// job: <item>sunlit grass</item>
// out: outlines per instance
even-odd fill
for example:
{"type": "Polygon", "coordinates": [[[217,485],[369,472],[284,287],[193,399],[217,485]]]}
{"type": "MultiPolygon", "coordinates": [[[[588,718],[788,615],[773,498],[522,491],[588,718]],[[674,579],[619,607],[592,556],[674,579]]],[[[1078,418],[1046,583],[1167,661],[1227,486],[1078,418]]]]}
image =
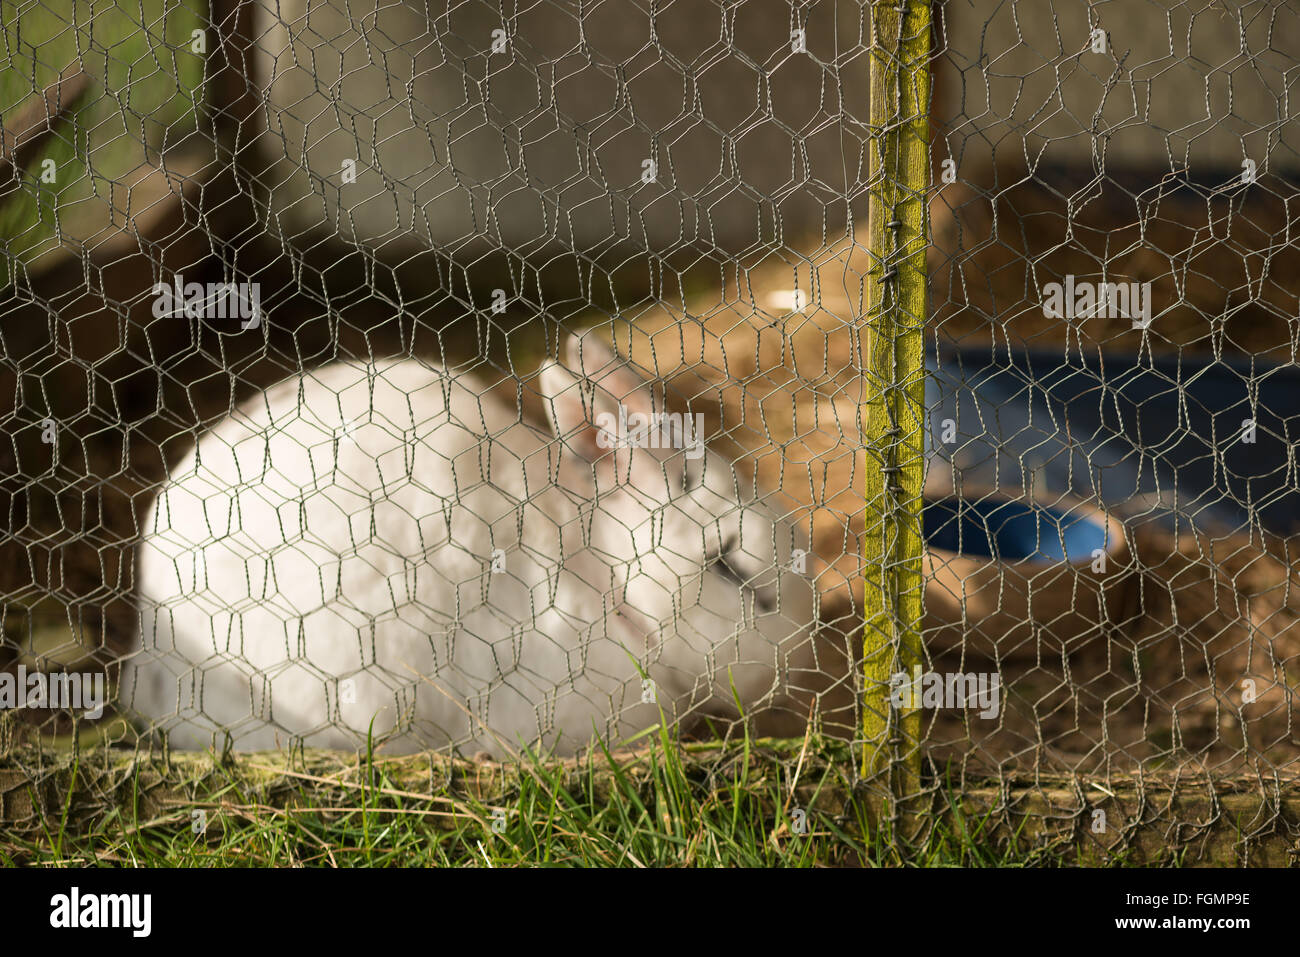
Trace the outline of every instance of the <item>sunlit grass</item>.
{"type": "Polygon", "coordinates": [[[248,866],[526,866],[661,867],[996,866],[1064,863],[1062,854],[997,834],[989,817],[965,814],[951,792],[943,792],[951,812],[929,822],[920,841],[896,840],[851,779],[852,755],[843,743],[816,740],[785,742],[738,740],[726,745],[685,745],[663,732],[636,753],[595,752],[580,761],[558,762],[531,753],[501,765],[364,754],[322,762],[286,760],[285,754],[243,756],[234,761],[194,761],[168,772],[158,756],[126,763],[121,775],[84,774],[105,752],[66,753],[52,779],[61,799],[31,802],[35,820],[0,837],[0,861],[7,865],[248,866]],[[102,781],[114,781],[107,798],[102,781]]]}

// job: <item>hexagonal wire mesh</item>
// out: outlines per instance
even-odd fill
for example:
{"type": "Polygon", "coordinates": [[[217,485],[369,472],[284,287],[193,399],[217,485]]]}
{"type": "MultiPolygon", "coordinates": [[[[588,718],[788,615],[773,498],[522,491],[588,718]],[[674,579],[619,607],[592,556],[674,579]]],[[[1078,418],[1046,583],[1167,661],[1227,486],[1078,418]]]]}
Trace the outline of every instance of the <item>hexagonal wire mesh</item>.
{"type": "MultiPolygon", "coordinates": [[[[728,734],[742,709],[759,733],[802,734],[808,718],[840,737],[889,728],[896,762],[927,769],[894,787],[1060,773],[1130,781],[1136,772],[1278,775],[1295,771],[1296,600],[1292,587],[1297,291],[1291,239],[1296,142],[1285,86],[1300,45],[1296,13],[1283,3],[951,3],[935,8],[933,47],[872,110],[872,6],[841,1],[479,3],[343,0],[149,0],[137,6],[5,4],[3,365],[4,675],[106,675],[104,717],[79,721],[113,743],[168,739],[173,747],[359,746],[372,729],[393,750],[427,747],[504,753],[526,744],[570,753],[597,736],[616,744],[666,716],[686,736],[728,734]],[[884,292],[892,236],[882,183],[900,205],[919,187],[929,204],[929,307],[884,292]],[[907,94],[929,103],[930,181],[907,182],[882,145],[910,122],[907,94]],[[863,607],[890,623],[866,647],[886,656],[863,689],[863,607]],[[914,672],[901,643],[921,584],[925,601],[914,672]],[[915,354],[878,350],[923,336],[925,379],[915,354]]],[[[30,703],[5,715],[9,729],[65,734],[77,709],[30,703]]]]}
{"type": "MultiPolygon", "coordinates": [[[[1275,802],[1297,769],[1296,699],[1300,644],[1295,586],[1295,363],[1299,334],[1294,231],[1297,130],[1284,93],[1300,47],[1297,11],[1285,4],[1189,3],[1052,4],[1050,12],[1029,5],[976,2],[946,6],[943,64],[936,68],[936,176],[927,353],[930,468],[927,477],[927,667],[940,674],[999,674],[1003,696],[989,719],[942,708],[926,712],[926,754],[961,781],[977,767],[996,767],[1002,780],[1033,780],[1038,813],[1074,819],[1093,834],[1124,832],[1170,811],[1143,809],[1142,790],[1152,782],[1243,780],[1275,802]],[[1139,792],[1133,803],[1111,802],[1119,788],[1139,792]]],[[[1277,817],[1264,812],[1242,826],[1244,839],[1277,825],[1277,817]]]]}

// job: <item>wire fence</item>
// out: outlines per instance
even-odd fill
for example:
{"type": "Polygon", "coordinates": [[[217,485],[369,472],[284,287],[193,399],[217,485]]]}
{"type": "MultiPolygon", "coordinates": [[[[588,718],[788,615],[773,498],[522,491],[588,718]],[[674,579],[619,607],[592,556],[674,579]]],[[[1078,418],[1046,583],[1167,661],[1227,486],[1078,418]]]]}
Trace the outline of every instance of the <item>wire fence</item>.
{"type": "Polygon", "coordinates": [[[108,747],[239,750],[309,746],[506,754],[637,743],[661,720],[687,738],[820,733],[856,743],[861,783],[921,809],[945,788],[1019,788],[1026,809],[1121,842],[1147,811],[1120,807],[1117,790],[1159,782],[1242,782],[1276,798],[1297,770],[1296,448],[1300,304],[1294,230],[1298,130],[1289,113],[1300,20],[1286,3],[1110,3],[566,0],[503,4],[378,0],[145,0],[138,4],[4,2],[0,84],[0,433],[1,743],[95,739],[108,747]]]}

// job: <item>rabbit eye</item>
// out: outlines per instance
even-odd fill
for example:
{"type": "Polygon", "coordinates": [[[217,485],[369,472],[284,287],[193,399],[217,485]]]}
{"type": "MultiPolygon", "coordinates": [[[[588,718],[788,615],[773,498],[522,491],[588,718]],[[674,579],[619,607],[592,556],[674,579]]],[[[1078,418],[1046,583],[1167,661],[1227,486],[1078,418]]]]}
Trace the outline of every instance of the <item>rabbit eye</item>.
{"type": "Polygon", "coordinates": [[[723,542],[721,548],[713,553],[706,552],[705,564],[707,568],[716,565],[721,565],[725,573],[740,580],[734,569],[726,563],[725,557],[735,549],[736,541],[736,536],[733,535],[723,542]]]}
{"type": "Polygon", "coordinates": [[[753,594],[759,611],[763,613],[770,613],[776,610],[777,603],[773,588],[767,587],[756,587],[729,562],[727,556],[734,552],[737,541],[735,535],[725,542],[720,552],[707,557],[707,566],[715,569],[730,581],[753,594]]]}
{"type": "Polygon", "coordinates": [[[703,487],[705,478],[704,471],[704,458],[692,459],[686,458],[684,468],[684,491],[693,492],[703,487]]]}
{"type": "Polygon", "coordinates": [[[714,561],[712,565],[720,571],[723,575],[736,584],[744,587],[746,583],[744,579],[727,561],[725,557],[719,556],[714,561]]]}

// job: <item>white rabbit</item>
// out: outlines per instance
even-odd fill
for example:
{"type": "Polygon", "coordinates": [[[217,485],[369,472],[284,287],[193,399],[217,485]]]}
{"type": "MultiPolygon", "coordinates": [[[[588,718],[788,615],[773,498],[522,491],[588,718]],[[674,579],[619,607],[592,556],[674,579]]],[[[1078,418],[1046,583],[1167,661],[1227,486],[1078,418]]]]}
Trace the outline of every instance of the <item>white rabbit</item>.
{"type": "Polygon", "coordinates": [[[569,340],[567,366],[550,361],[535,380],[561,442],[521,420],[516,405],[470,379],[412,359],[372,365],[343,361],[290,379],[247,402],[205,434],[179,464],[148,515],[138,558],[143,648],[124,664],[120,700],[181,748],[224,747],[256,751],[290,744],[350,748],[387,736],[392,751],[445,746],[502,756],[524,745],[569,755],[599,737],[611,746],[658,722],[660,707],[669,720],[734,719],[738,710],[808,716],[797,682],[816,672],[812,576],[789,570],[795,529],[740,489],[728,462],[704,448],[607,447],[620,401],[629,417],[653,412],[653,390],[592,336],[569,340]]]}

